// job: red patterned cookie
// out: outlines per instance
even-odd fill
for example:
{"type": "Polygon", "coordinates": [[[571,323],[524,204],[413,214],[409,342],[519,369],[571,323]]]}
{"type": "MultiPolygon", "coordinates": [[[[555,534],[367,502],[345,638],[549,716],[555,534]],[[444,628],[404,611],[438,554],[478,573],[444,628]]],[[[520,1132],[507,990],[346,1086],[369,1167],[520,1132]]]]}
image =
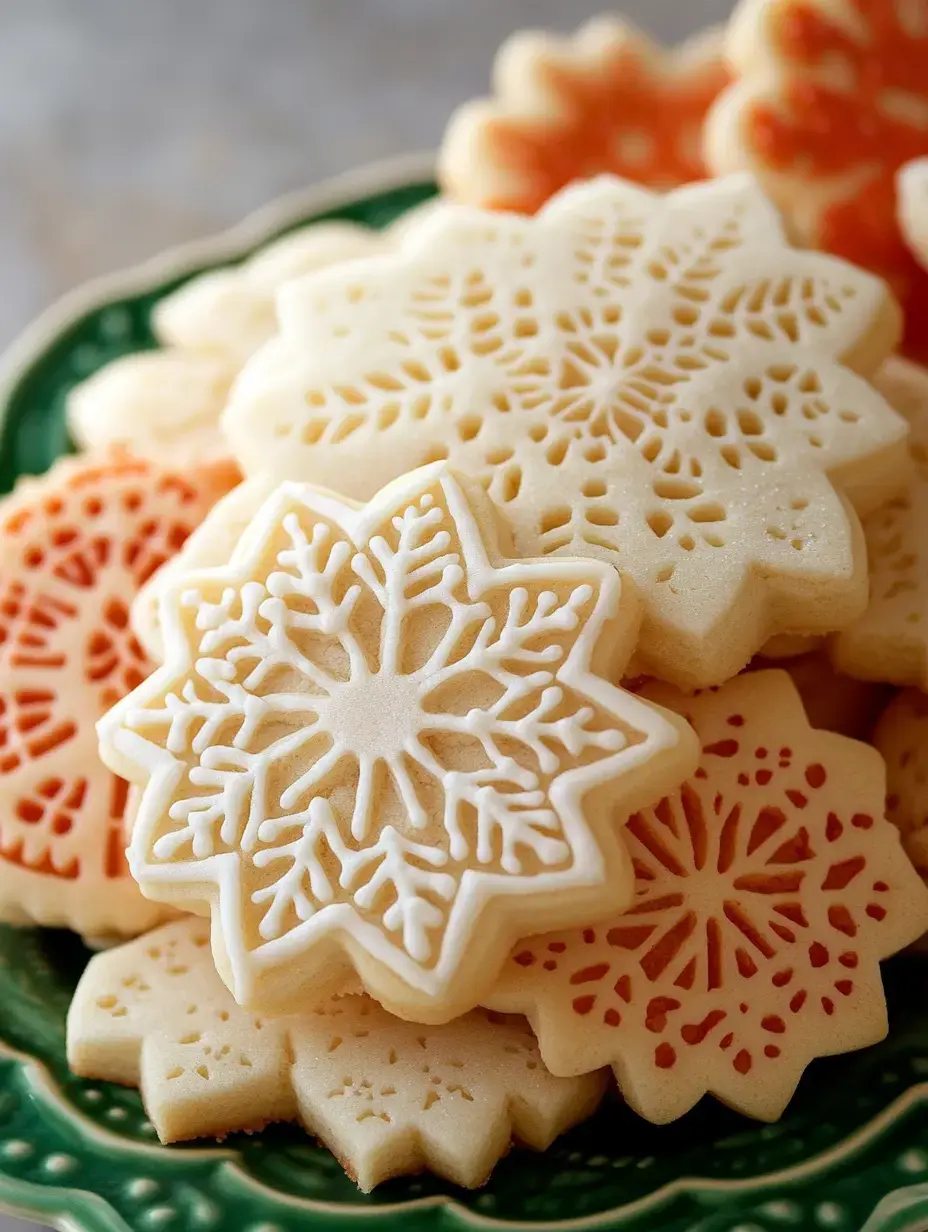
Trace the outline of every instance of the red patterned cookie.
{"type": "Polygon", "coordinates": [[[612,1065],[627,1102],[653,1123],[671,1122],[709,1093],[742,1112],[765,1120],[779,1117],[811,1059],[860,1048],[882,1039],[888,1029],[878,962],[917,938],[928,926],[928,892],[902,849],[896,829],[884,818],[885,774],[879,753],[844,737],[810,728],[796,690],[784,672],[771,671],[743,674],[720,689],[686,699],[663,690],[647,691],[684,713],[702,741],[702,760],[694,776],[680,791],[630,818],[626,830],[637,877],[637,902],[629,911],[591,926],[529,939],[517,946],[489,1003],[493,1008],[527,1014],[538,1036],[543,1061],[554,1074],[571,1075],[612,1065]]]}
{"type": "Polygon", "coordinates": [[[230,465],[199,468],[188,476],[116,454],[92,461],[64,461],[43,478],[25,483],[0,509],[0,886],[0,919],[71,927],[88,934],[137,932],[163,916],[163,909],[143,899],[128,874],[122,829],[127,784],[105,769],[97,755],[94,723],[101,714],[148,675],[150,664],[129,626],[129,607],[138,588],[178,549],[214,501],[235,479],[230,465]]]}
{"type": "Polygon", "coordinates": [[[535,31],[518,32],[501,47],[494,67],[494,97],[468,103],[456,112],[446,133],[440,157],[440,177],[449,196],[471,204],[531,213],[570,181],[610,172],[657,189],[667,189],[705,176],[701,150],[702,123],[710,105],[729,79],[718,30],[708,31],[675,50],[666,51],[624,21],[603,15],[566,37],[535,31]]]}

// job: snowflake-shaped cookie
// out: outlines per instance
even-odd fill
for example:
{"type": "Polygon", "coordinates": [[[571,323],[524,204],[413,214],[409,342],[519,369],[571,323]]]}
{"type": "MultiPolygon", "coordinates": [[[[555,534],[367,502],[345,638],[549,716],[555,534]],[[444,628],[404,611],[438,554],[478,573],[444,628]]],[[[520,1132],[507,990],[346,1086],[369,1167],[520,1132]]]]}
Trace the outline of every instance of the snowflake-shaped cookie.
{"type": "Polygon", "coordinates": [[[387,1178],[426,1167],[468,1188],[482,1184],[514,1138],[538,1150],[595,1109],[605,1085],[603,1073],[574,1078],[553,1078],[542,1065],[533,1036],[524,1021],[477,1010],[445,1026],[430,1028],[396,1019],[366,996],[346,996],[300,1015],[267,1021],[241,1010],[217,976],[209,952],[209,923],[188,917],[92,959],[77,988],[68,1017],[68,1062],[78,1075],[140,1086],[147,1112],[163,1142],[218,1135],[296,1118],[331,1151],[365,1192],[387,1178]]]}
{"type": "Polygon", "coordinates": [[[441,456],[482,481],[512,523],[518,554],[597,557],[632,575],[645,599],[640,670],[686,685],[717,684],[735,674],[774,633],[831,631],[861,613],[867,582],[860,534],[834,484],[866,511],[900,489],[905,425],[865,383],[836,360],[868,373],[896,336],[896,311],[882,283],[829,257],[787,248],[773,210],[746,176],[692,187],[664,196],[606,177],[561,193],[532,220],[447,206],[416,230],[400,253],[291,283],[281,296],[281,335],[253,357],[236,386],[224,420],[231,444],[245,470],[336,485],[354,499],[365,499],[396,474],[441,456]]]}
{"type": "Polygon", "coordinates": [[[813,1058],[864,1047],[884,1037],[888,1024],[877,962],[917,938],[928,924],[928,893],[902,849],[897,830],[883,817],[885,780],[881,757],[868,746],[809,727],[796,691],[784,672],[747,673],[718,690],[675,702],[694,725],[704,747],[700,767],[683,789],[633,817],[626,827],[637,876],[637,903],[631,910],[585,928],[529,939],[516,947],[489,1005],[529,1015],[544,1059],[553,1073],[571,1074],[612,1064],[627,1102],[647,1119],[660,1123],[676,1119],[708,1092],[748,1115],[773,1120],[783,1111],[805,1067],[813,1058]]]}
{"type": "Polygon", "coordinates": [[[928,697],[917,689],[905,689],[888,705],[874,731],[873,742],[886,761],[887,779],[887,815],[899,829],[907,852],[923,877],[928,881],[928,697]]]}
{"type": "Polygon", "coordinates": [[[862,679],[928,688],[928,476],[928,370],[896,357],[885,364],[874,383],[910,424],[909,452],[912,464],[909,490],[870,515],[863,523],[869,555],[870,603],[864,614],[831,641],[831,655],[839,670],[862,679]]]}
{"type": "Polygon", "coordinates": [[[279,287],[288,280],[349,259],[382,251],[393,245],[389,230],[383,234],[348,222],[312,224],[270,244],[245,262],[197,276],[154,306],[152,328],[165,349],[124,356],[108,364],[72,391],[67,402],[68,429],[84,450],[120,445],[140,456],[175,465],[212,461],[227,454],[218,423],[234,378],[248,357],[274,333],[276,325],[275,298],[279,287]]]}
{"type": "Polygon", "coordinates": [[[706,158],[717,174],[748,167],[782,209],[801,242],[846,258],[887,278],[905,308],[906,346],[911,354],[928,358],[928,276],[913,258],[900,231],[896,176],[899,169],[928,152],[926,65],[928,58],[928,29],[921,0],[741,0],[729,28],[726,51],[739,80],[720,95],[706,122],[706,158]]]}
{"type": "Polygon", "coordinates": [[[150,666],[129,627],[129,607],[138,588],[180,545],[234,478],[232,467],[201,468],[182,474],[123,457],[61,462],[44,478],[30,481],[3,503],[0,519],[2,574],[0,590],[0,919],[74,928],[86,934],[129,933],[151,926],[165,911],[143,899],[127,872],[122,827],[127,785],[101,765],[93,725],[99,716],[146,677],[150,666]]]}
{"type": "Polygon", "coordinates": [[[511,36],[500,49],[494,67],[494,98],[470,102],[456,112],[446,132],[439,160],[439,176],[451,199],[487,207],[532,213],[570,182],[610,171],[661,191],[705,176],[701,150],[703,120],[709,106],[729,79],[718,30],[707,32],[668,52],[623,20],[606,15],[590,21],[569,37],[527,30],[511,36]]]}
{"type": "Polygon", "coordinates": [[[692,769],[696,742],[684,722],[615,687],[634,644],[637,605],[615,571],[599,562],[504,561],[496,553],[492,506],[479,489],[467,489],[440,465],[402,478],[360,510],[306,485],[284,484],[259,511],[227,568],[186,575],[160,603],[166,664],[99,724],[105,761],[145,788],[130,847],[131,871],[151,898],[212,904],[221,973],[242,1005],[285,1012],[338,989],[353,964],[370,993],[407,1016],[441,1022],[479,1002],[518,935],[552,917],[576,919],[633,894],[633,877],[616,824],[632,796],[640,805],[692,769]]]}

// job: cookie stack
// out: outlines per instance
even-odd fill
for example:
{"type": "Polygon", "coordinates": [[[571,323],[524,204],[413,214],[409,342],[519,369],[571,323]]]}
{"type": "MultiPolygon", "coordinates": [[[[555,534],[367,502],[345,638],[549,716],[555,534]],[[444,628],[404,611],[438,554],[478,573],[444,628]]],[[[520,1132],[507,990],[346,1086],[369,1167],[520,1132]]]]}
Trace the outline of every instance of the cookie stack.
{"type": "Polygon", "coordinates": [[[598,21],[569,39],[520,35],[500,53],[494,100],[469,105],[452,121],[440,161],[446,200],[399,230],[309,229],[234,269],[199,277],[163,302],[154,322],[165,349],[106,368],[71,397],[71,427],[90,452],[11,496],[0,524],[7,578],[0,660],[6,817],[0,907],[5,919],[67,925],[93,938],[141,934],[91,959],[68,1015],[68,1053],[76,1074],[137,1085],[164,1143],[298,1119],[364,1188],[424,1166],[468,1187],[482,1183],[513,1140],[541,1150],[614,1089],[642,1118],[669,1123],[709,1094],[753,1118],[779,1117],[810,1060],[874,1043],[888,1031],[878,963],[928,930],[928,772],[919,748],[928,720],[922,516],[928,430],[928,374],[917,364],[928,200],[919,163],[894,176],[928,140],[918,111],[817,70],[826,32],[858,69],[860,30],[874,16],[867,61],[897,75],[928,39],[910,23],[887,34],[883,0],[860,0],[853,38],[823,0],[748,0],[728,31],[666,54],[618,20],[598,21]],[[862,180],[835,173],[861,151],[820,148],[820,118],[843,90],[897,134],[862,180]],[[901,685],[874,738],[865,743],[886,694],[901,685]],[[896,245],[867,246],[874,216],[896,245]]]}

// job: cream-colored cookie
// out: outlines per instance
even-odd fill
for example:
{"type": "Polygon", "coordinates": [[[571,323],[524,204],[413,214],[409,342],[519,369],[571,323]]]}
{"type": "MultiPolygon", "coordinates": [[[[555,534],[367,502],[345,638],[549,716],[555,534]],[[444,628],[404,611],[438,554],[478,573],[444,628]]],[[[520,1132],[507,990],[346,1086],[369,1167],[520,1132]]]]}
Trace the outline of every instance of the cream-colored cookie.
{"type": "Polygon", "coordinates": [[[685,787],[630,819],[626,828],[637,875],[637,900],[633,909],[586,927],[528,939],[516,947],[488,1004],[502,1010],[527,1014],[537,1034],[543,1059],[553,1073],[578,1074],[612,1064],[625,1099],[639,1114],[659,1124],[678,1118],[708,1093],[747,1115],[770,1120],[780,1116],[811,1059],[864,1047],[884,1037],[888,1027],[878,962],[916,939],[928,925],[928,893],[884,814],[885,776],[882,758],[869,746],[809,727],[797,692],[785,672],[748,672],[719,689],[686,699],[659,688],[654,695],[680,708],[704,744],[701,765],[685,787]]]}
{"type": "Polygon", "coordinates": [[[229,467],[191,468],[182,473],[116,454],[59,463],[48,475],[24,485],[0,506],[1,597],[0,602],[0,920],[70,927],[86,935],[129,934],[151,926],[165,915],[163,906],[144,900],[128,873],[122,824],[127,786],[99,760],[93,723],[105,710],[144,679],[151,667],[129,628],[129,606],[139,586],[180,544],[233,479],[229,467]]]}
{"type": "Polygon", "coordinates": [[[729,79],[718,30],[709,31],[668,52],[621,18],[601,15],[568,36],[528,30],[513,34],[501,47],[494,64],[493,97],[470,102],[456,111],[446,132],[439,158],[439,176],[450,198],[473,205],[532,213],[570,182],[607,172],[664,190],[705,176],[701,147],[702,127],[707,109],[729,79]]]}
{"type": "Polygon", "coordinates": [[[885,710],[874,731],[873,742],[886,761],[887,777],[887,812],[890,819],[899,829],[908,854],[924,878],[928,881],[928,698],[920,690],[908,689],[898,695],[885,710]]]}
{"type": "Polygon", "coordinates": [[[238,368],[223,355],[170,349],[131,354],[111,362],[73,390],[67,404],[68,426],[75,441],[83,450],[97,450],[111,446],[123,446],[140,456],[168,465],[186,466],[219,460],[229,453],[219,428],[219,419],[238,368]]]}
{"type": "Polygon", "coordinates": [[[832,659],[841,672],[863,679],[928,688],[928,370],[901,358],[888,360],[874,382],[910,425],[909,451],[911,462],[909,490],[873,513],[863,522],[869,555],[870,603],[861,617],[831,640],[832,659]]]}
{"type": "Polygon", "coordinates": [[[524,1021],[477,1010],[445,1026],[431,1028],[394,1019],[370,998],[350,995],[288,1019],[262,1020],[239,1008],[212,968],[208,923],[187,918],[91,960],[77,988],[68,1017],[68,1064],[79,1075],[140,1086],[148,1115],[163,1142],[255,1129],[271,1121],[298,1119],[331,1150],[365,1192],[387,1178],[427,1168],[465,1187],[482,1185],[513,1139],[539,1150],[595,1109],[605,1086],[603,1074],[568,1079],[551,1077],[539,1060],[536,1043],[524,1021]]]}
{"type": "Polygon", "coordinates": [[[366,990],[402,1016],[440,1023],[478,1004],[517,937],[551,919],[574,922],[633,894],[633,875],[615,820],[687,775],[695,763],[695,738],[682,720],[614,686],[635,644],[638,613],[633,591],[610,566],[596,561],[508,561],[497,550],[494,510],[483,492],[438,465],[397,480],[362,508],[307,485],[285,484],[262,506],[225,568],[185,574],[160,599],[165,665],[98,724],[106,764],[145,787],[129,850],[132,872],[150,898],[213,911],[213,947],[221,974],[241,1005],[285,1013],[340,987],[354,969],[366,990]]]}
{"type": "Polygon", "coordinates": [[[928,270],[928,155],[904,165],[897,174],[897,193],[900,229],[909,249],[923,268],[928,270]]]}
{"type": "Polygon", "coordinates": [[[447,206],[416,230],[401,252],[290,283],[281,296],[281,334],[252,358],[237,383],[224,419],[231,444],[245,470],[333,485],[354,499],[367,499],[385,480],[439,456],[481,480],[511,523],[519,555],[591,556],[614,564],[635,579],[645,603],[639,658],[643,671],[688,686],[720,683],[739,670],[774,634],[829,632],[860,615],[867,597],[862,533],[842,494],[866,513],[904,485],[906,425],[848,365],[869,373],[897,336],[898,314],[882,283],[829,257],[790,249],[784,242],[775,213],[746,176],[690,187],[662,197],[606,176],[558,195],[533,219],[447,206]]]}

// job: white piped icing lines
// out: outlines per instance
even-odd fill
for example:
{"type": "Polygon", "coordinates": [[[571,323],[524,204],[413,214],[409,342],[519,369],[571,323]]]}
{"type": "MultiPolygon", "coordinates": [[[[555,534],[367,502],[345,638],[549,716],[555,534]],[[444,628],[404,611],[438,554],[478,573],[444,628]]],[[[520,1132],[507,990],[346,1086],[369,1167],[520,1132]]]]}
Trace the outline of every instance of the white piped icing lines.
{"type": "Polygon", "coordinates": [[[883,283],[833,258],[788,248],[774,210],[749,178],[737,176],[660,195],[607,176],[563,191],[532,219],[446,206],[414,231],[398,254],[356,263],[289,284],[280,298],[281,333],[252,358],[235,386],[224,420],[231,445],[246,471],[337,485],[352,499],[367,499],[389,478],[440,457],[479,479],[512,523],[517,554],[593,557],[611,562],[634,578],[645,602],[639,658],[642,670],[685,686],[717,684],[739,671],[771,635],[832,631],[860,615],[866,600],[865,556],[859,528],[841,494],[866,513],[903,486],[905,425],[863,379],[890,350],[898,335],[898,313],[883,283]]]}
{"type": "Polygon", "coordinates": [[[214,910],[214,948],[221,973],[241,1004],[286,1012],[338,989],[353,966],[367,990],[399,1015],[442,1022],[480,1002],[516,937],[545,921],[572,922],[632,896],[633,880],[616,821],[692,770],[696,739],[682,720],[614,686],[632,653],[637,623],[635,597],[613,568],[598,561],[507,561],[498,555],[492,507],[484,494],[438,465],[398,480],[361,509],[305,485],[284,484],[247,527],[229,566],[179,578],[160,604],[166,665],[99,723],[104,760],[145,787],[129,850],[132,871],[150,897],[214,910]]]}
{"type": "Polygon", "coordinates": [[[296,1016],[268,1021],[240,1009],[217,976],[209,953],[209,923],[189,917],[92,959],[78,986],[68,1016],[68,1058],[79,1075],[139,1086],[150,1118],[163,1142],[256,1129],[272,1121],[298,1119],[331,1150],[365,1192],[389,1177],[428,1167],[461,1186],[482,1185],[514,1137],[539,1151],[594,1110],[606,1086],[603,1073],[568,1079],[552,1077],[541,1064],[534,1038],[524,1021],[477,1010],[450,1024],[432,1029],[393,1018],[370,998],[351,994],[296,1016]]]}

